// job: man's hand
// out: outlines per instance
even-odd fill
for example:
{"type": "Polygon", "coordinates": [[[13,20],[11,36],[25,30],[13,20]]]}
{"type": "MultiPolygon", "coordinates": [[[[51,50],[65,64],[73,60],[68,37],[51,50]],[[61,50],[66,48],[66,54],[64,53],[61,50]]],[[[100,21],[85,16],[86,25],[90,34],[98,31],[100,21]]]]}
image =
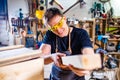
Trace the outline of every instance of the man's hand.
{"type": "Polygon", "coordinates": [[[77,68],[72,65],[70,65],[68,66],[70,70],[74,72],[75,74],[79,76],[83,76],[87,74],[90,74],[90,71],[89,70],[81,69],[77,68]]]}
{"type": "Polygon", "coordinates": [[[62,62],[61,57],[66,56],[64,53],[56,53],[52,54],[52,59],[55,65],[59,67],[60,67],[61,64],[62,66],[62,62]]]}
{"type": "Polygon", "coordinates": [[[65,65],[62,64],[62,59],[60,58],[67,55],[63,53],[55,53],[53,54],[52,55],[52,59],[54,63],[54,64],[62,69],[69,70],[69,67],[65,65]]]}

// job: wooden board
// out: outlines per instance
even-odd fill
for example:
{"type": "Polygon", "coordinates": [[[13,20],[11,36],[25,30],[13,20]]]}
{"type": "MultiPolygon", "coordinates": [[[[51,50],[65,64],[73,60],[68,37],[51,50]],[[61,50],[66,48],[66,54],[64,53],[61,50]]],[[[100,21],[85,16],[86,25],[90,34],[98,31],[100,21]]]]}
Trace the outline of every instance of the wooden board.
{"type": "Polygon", "coordinates": [[[0,49],[0,53],[2,51],[15,49],[22,48],[25,46],[23,45],[14,45],[12,46],[1,47],[0,49]]]}
{"type": "Polygon", "coordinates": [[[40,53],[42,53],[38,50],[34,50],[23,47],[18,48],[14,48],[16,47],[15,45],[13,49],[13,46],[12,48],[10,47],[8,48],[7,46],[8,49],[5,50],[0,52],[0,80],[43,80],[44,78],[43,74],[44,70],[44,62],[43,58],[40,58],[40,53]]]}
{"type": "Polygon", "coordinates": [[[43,75],[44,71],[43,73],[44,68],[43,70],[44,60],[42,58],[38,58],[36,59],[35,59],[23,62],[18,63],[5,66],[0,67],[0,80],[43,80],[44,78],[44,73],[43,75]]]}
{"type": "Polygon", "coordinates": [[[67,65],[72,64],[74,67],[84,69],[88,69],[88,70],[92,69],[96,69],[101,68],[101,59],[99,54],[95,54],[93,55],[76,55],[70,56],[62,57],[62,61],[64,65],[67,65]]]}
{"type": "Polygon", "coordinates": [[[26,48],[18,48],[20,49],[16,49],[3,51],[0,52],[0,66],[9,65],[7,64],[17,63],[22,61],[29,60],[31,59],[40,57],[40,53],[42,53],[38,50],[33,50],[26,48]]]}

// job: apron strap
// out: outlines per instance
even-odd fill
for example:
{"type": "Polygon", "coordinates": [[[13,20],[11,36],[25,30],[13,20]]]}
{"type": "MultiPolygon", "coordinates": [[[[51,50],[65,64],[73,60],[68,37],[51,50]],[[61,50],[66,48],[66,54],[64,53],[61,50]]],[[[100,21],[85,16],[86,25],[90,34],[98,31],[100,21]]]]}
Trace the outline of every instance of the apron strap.
{"type": "Polygon", "coordinates": [[[55,52],[58,52],[58,46],[57,35],[56,37],[56,47],[55,52]]]}
{"type": "Polygon", "coordinates": [[[72,54],[71,45],[71,35],[70,31],[71,33],[71,28],[69,28],[69,40],[68,51],[70,51],[70,54],[72,54]]]}
{"type": "MultiPolygon", "coordinates": [[[[69,31],[68,33],[69,37],[68,50],[68,52],[69,50],[71,54],[72,53],[71,46],[71,36],[70,31],[71,33],[71,29],[72,28],[68,27],[69,31]]],[[[58,46],[57,35],[56,37],[56,47],[55,52],[58,52],[58,46]]]]}

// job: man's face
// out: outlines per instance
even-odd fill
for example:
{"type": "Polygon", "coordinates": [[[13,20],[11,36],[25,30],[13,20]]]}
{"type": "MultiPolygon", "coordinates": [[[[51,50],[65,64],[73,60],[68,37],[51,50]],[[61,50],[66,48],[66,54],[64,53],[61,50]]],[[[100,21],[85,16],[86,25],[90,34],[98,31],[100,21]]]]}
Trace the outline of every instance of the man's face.
{"type": "Polygon", "coordinates": [[[50,30],[54,33],[60,37],[62,37],[66,36],[67,28],[68,28],[66,24],[66,20],[65,17],[63,17],[56,15],[58,16],[56,16],[51,19],[50,20],[48,23],[50,30]]]}

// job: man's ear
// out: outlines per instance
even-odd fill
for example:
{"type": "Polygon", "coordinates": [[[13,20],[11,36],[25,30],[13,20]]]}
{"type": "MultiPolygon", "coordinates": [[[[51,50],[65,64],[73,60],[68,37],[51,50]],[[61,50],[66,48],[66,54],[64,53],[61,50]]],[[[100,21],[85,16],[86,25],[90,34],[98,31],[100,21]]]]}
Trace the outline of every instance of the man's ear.
{"type": "Polygon", "coordinates": [[[66,22],[67,20],[67,19],[64,15],[63,17],[66,22]]]}
{"type": "Polygon", "coordinates": [[[63,16],[65,20],[66,20],[66,16],[63,16]]]}

